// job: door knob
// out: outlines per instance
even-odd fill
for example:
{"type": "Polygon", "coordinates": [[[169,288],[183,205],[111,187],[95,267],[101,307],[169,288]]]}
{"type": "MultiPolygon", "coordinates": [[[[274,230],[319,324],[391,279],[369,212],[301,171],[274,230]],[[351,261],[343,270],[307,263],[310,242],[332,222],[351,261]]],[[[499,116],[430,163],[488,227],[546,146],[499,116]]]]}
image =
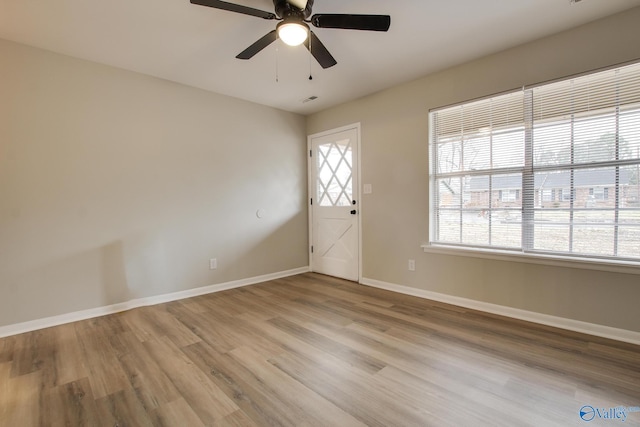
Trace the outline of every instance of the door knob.
{"type": "Polygon", "coordinates": [[[352,210],[349,212],[353,215],[354,215],[358,212],[355,210],[356,209],[352,210]]]}

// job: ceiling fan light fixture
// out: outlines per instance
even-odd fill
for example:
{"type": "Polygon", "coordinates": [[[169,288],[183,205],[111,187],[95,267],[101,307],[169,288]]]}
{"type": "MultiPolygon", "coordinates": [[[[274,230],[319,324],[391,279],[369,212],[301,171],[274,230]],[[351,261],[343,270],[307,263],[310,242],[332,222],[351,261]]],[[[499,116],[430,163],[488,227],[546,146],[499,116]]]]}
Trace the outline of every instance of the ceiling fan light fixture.
{"type": "Polygon", "coordinates": [[[277,29],[278,37],[285,43],[290,46],[299,46],[308,38],[309,28],[304,22],[296,21],[283,21],[277,25],[277,29]]]}

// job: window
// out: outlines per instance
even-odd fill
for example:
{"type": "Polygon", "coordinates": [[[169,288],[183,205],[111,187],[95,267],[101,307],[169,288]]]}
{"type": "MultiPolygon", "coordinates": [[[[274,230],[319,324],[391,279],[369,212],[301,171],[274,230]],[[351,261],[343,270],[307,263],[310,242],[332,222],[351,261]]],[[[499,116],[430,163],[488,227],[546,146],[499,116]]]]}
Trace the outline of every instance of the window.
{"type": "Polygon", "coordinates": [[[594,188],[590,188],[589,190],[589,194],[592,199],[597,200],[607,200],[608,198],[608,187],[596,187],[594,188]]]}
{"type": "Polygon", "coordinates": [[[572,199],[572,193],[571,189],[567,188],[563,189],[560,189],[560,199],[563,201],[571,201],[572,199]]]}
{"type": "Polygon", "coordinates": [[[352,158],[353,156],[350,138],[338,141],[334,141],[318,145],[317,168],[317,196],[318,204],[323,207],[332,206],[351,206],[352,202],[352,158]]]}
{"type": "Polygon", "coordinates": [[[436,110],[430,111],[430,170],[431,198],[430,245],[456,246],[491,251],[504,250],[529,254],[611,259],[619,261],[640,262],[640,63],[556,82],[436,110]]]}
{"type": "Polygon", "coordinates": [[[514,202],[518,200],[519,198],[519,194],[520,190],[518,189],[508,189],[506,190],[499,190],[499,197],[500,201],[507,202],[514,202]]]}

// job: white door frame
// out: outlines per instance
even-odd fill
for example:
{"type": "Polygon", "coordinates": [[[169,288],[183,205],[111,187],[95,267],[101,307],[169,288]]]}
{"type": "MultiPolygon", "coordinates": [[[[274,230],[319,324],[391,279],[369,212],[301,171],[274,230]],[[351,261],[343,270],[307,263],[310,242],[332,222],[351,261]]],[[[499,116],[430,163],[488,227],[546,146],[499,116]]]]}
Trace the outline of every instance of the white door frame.
{"type": "Polygon", "coordinates": [[[329,130],[313,134],[307,136],[307,150],[309,154],[307,167],[308,171],[308,196],[307,201],[308,205],[308,230],[309,240],[308,255],[310,271],[314,271],[313,260],[311,249],[313,242],[313,210],[311,204],[311,200],[314,196],[314,186],[312,170],[313,166],[311,154],[312,152],[312,138],[321,137],[348,130],[355,130],[357,135],[357,154],[353,161],[357,168],[357,179],[358,185],[353,190],[357,203],[355,207],[358,212],[357,216],[358,246],[358,283],[361,283],[363,275],[362,268],[362,213],[363,209],[361,189],[361,124],[358,122],[352,124],[329,130]]]}

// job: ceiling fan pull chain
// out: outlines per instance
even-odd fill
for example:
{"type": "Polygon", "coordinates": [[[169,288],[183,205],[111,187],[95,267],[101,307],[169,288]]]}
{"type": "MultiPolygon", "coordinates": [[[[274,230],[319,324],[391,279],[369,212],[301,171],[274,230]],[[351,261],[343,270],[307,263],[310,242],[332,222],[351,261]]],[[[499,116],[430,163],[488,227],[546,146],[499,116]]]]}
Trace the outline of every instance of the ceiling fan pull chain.
{"type": "Polygon", "coordinates": [[[312,73],[312,41],[310,37],[309,40],[309,72],[310,70],[309,79],[310,81],[313,80],[312,73]]]}
{"type": "Polygon", "coordinates": [[[276,59],[275,63],[276,83],[279,83],[279,49],[276,45],[276,59]]]}

